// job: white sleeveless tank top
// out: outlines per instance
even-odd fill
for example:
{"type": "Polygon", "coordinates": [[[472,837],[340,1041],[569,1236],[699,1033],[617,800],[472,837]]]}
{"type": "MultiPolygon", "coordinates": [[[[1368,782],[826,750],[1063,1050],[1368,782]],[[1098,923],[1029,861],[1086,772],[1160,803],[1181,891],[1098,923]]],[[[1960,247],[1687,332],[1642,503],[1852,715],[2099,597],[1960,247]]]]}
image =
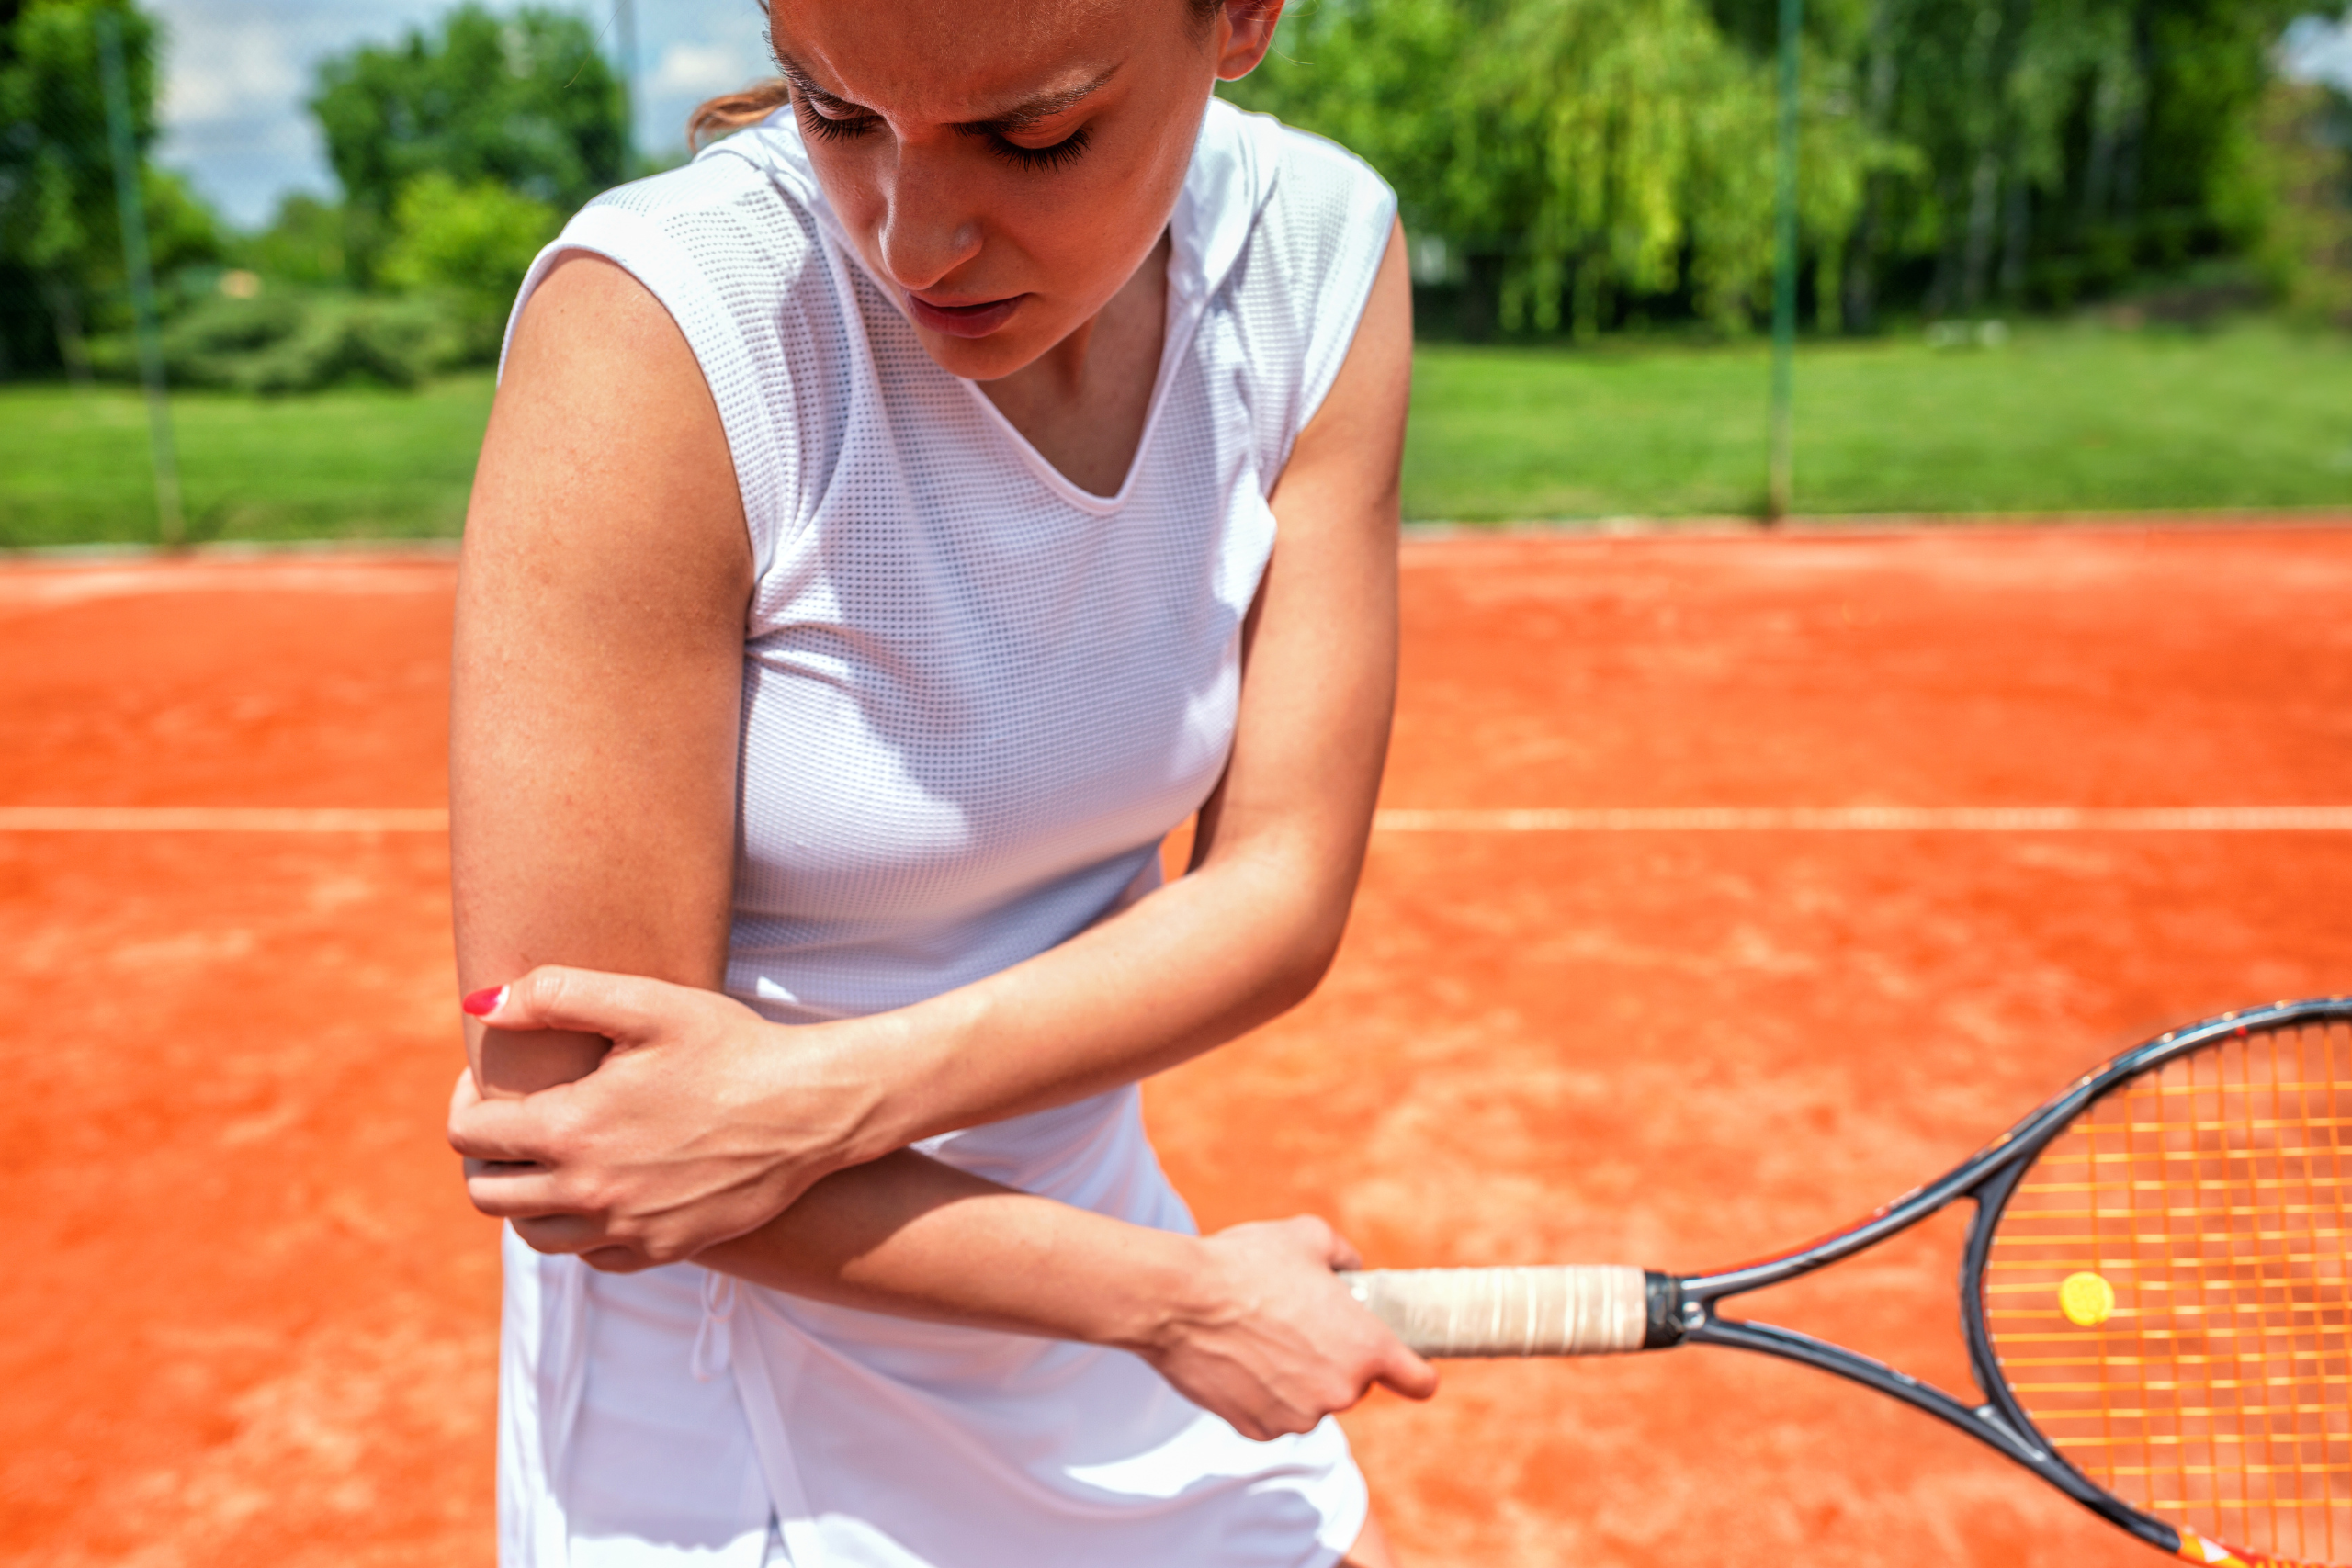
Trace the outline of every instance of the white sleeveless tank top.
{"type": "MultiPolygon", "coordinates": [[[[622,265],[667,307],[701,365],[725,426],[752,536],[757,581],[746,627],[738,865],[727,989],[777,1021],[804,1023],[913,1004],[1045,952],[1158,885],[1158,843],[1215,788],[1231,747],[1239,681],[1239,634],[1274,540],[1267,497],[1346,355],[1390,232],[1394,197],[1367,167],[1334,146],[1213,101],[1171,221],[1166,342],[1142,444],[1118,495],[1092,495],[1062,478],[972,385],[940,369],[834,223],[787,112],[708,149],[689,166],[606,194],[577,215],[524,282],[525,299],[560,252],[585,249],[622,265]]],[[[1125,1353],[826,1307],[681,1266],[617,1278],[531,1253],[509,1236],[502,1373],[501,1541],[505,1568],[786,1562],[797,1568],[1300,1568],[1334,1562],[1363,1525],[1364,1489],[1335,1426],[1267,1445],[1247,1442],[1125,1353]]],[[[1192,1220],[1159,1171],[1132,1089],[929,1142],[928,1153],[994,1179],[1143,1224],[1189,1231],[1192,1220]]]]}

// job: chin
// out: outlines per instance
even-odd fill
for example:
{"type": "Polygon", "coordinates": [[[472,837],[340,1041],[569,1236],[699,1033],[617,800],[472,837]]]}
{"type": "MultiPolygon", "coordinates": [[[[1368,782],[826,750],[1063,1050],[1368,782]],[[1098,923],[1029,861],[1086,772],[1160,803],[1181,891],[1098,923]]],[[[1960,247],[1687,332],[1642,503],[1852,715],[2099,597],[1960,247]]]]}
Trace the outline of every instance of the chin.
{"type": "Polygon", "coordinates": [[[989,381],[1011,375],[1035,361],[1051,344],[1015,321],[988,337],[973,339],[961,338],[917,328],[918,339],[931,357],[952,375],[973,381],[989,381]]]}

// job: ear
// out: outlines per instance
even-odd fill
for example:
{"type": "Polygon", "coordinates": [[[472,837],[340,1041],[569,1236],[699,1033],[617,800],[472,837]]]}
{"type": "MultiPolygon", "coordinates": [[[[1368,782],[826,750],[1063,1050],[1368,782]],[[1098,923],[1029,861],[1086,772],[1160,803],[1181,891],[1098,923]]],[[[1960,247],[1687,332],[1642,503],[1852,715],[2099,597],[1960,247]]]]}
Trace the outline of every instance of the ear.
{"type": "Polygon", "coordinates": [[[1283,6],[1283,0],[1223,0],[1216,26],[1217,58],[1216,71],[1218,80],[1232,81],[1246,76],[1258,66],[1272,44],[1283,6]]]}

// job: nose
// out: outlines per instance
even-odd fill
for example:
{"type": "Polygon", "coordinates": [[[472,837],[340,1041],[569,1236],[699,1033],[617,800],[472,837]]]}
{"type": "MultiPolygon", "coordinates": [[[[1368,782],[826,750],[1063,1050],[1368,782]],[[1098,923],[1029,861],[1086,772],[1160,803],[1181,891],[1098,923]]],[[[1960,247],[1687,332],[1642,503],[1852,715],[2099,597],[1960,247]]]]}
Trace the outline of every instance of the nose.
{"type": "Polygon", "coordinates": [[[879,244],[882,264],[893,281],[912,291],[932,288],[980,249],[980,226],[972,203],[972,184],[967,170],[959,179],[956,147],[901,142],[894,168],[886,182],[879,244]]]}

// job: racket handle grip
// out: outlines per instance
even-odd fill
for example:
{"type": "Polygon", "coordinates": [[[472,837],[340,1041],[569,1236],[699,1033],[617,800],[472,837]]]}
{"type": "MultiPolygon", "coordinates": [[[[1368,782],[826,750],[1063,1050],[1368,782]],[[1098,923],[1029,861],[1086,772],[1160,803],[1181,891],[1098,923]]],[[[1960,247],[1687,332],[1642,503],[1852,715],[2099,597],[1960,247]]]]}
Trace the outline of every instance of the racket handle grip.
{"type": "Polygon", "coordinates": [[[1638,1267],[1563,1266],[1378,1270],[1340,1273],[1352,1294],[1416,1352],[1430,1357],[1582,1356],[1623,1353],[1673,1342],[1672,1330],[1653,1326],[1653,1279],[1638,1267]]]}

